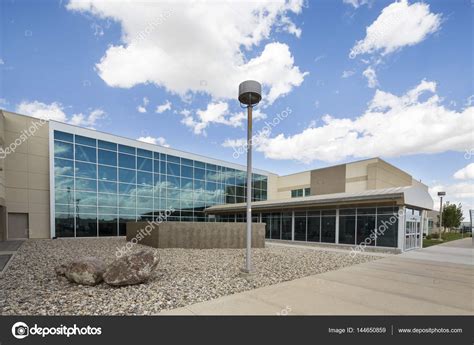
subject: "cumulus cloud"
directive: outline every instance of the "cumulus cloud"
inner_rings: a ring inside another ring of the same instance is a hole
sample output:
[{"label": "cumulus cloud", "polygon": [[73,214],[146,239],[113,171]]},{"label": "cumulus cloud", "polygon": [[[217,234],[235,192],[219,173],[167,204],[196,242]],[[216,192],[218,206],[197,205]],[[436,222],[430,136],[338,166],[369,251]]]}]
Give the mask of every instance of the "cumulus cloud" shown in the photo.
[{"label": "cumulus cloud", "polygon": [[430,154],[444,152],[451,150],[462,151],[471,146],[472,142],[474,107],[467,107],[461,111],[448,109],[443,106],[440,98],[436,93],[436,83],[423,80],[417,86],[400,96],[379,90],[375,94],[364,113],[354,118],[336,118],[329,115],[323,116],[321,126],[313,125],[294,135],[279,134],[274,137],[267,135],[258,139],[257,151],[263,152],[266,157],[274,159],[292,159],[308,163],[317,160],[328,162],[335,162],[352,157],[361,158],[377,156],[392,157],[417,154]]},{"label": "cumulus cloud", "polygon": [[145,113],[147,112],[147,108],[146,108],[149,103],[149,101],[147,97],[144,97],[142,101],[142,104],[137,106],[137,111],[141,113]]},{"label": "cumulus cloud", "polygon": [[169,147],[171,146],[167,143],[165,138],[161,137],[143,136],[138,138],[137,139],[137,140],[143,142],[158,145],[165,147]]},{"label": "cumulus cloud", "polygon": [[466,180],[469,179],[474,179],[474,163],[470,163],[470,164],[454,173],[453,177],[456,179]]},{"label": "cumulus cloud", "polygon": [[461,203],[463,211],[464,218],[465,221],[469,219],[469,210],[474,208],[473,199],[474,201],[474,184],[466,182],[460,182],[462,183],[446,184],[437,184],[428,189],[434,201],[434,208],[439,211],[439,196],[436,194],[441,191],[447,192],[444,198],[444,202],[449,202],[452,204],[457,204]]},{"label": "cumulus cloud", "polygon": [[113,20],[121,24],[122,30],[121,43],[110,46],[96,66],[99,76],[111,87],[130,88],[138,84],[153,83],[185,98],[188,93],[207,93],[215,100],[235,99],[236,86],[243,80],[251,78],[261,81],[264,87],[265,101],[270,104],[302,83],[306,74],[296,66],[288,45],[278,42],[264,43],[276,28],[298,36],[302,33],[288,15],[299,14],[303,6],[303,0],[270,1],[248,1],[243,5],[231,2],[212,2],[211,4],[200,1],[157,2],[152,4],[148,2],[129,2],[89,0],[71,0],[67,6],[68,10],[91,14],[100,18]]},{"label": "cumulus cloud", "polygon": [[366,35],[364,39],[356,42],[350,53],[351,59],[358,55],[363,54],[379,52],[384,55],[394,52],[406,46],[416,45],[438,30],[441,25],[441,14],[435,14],[430,12],[429,5],[421,2],[412,4],[409,4],[407,0],[402,0],[393,3],[383,9],[380,15],[371,25],[366,28]]},{"label": "cumulus cloud", "polygon": [[374,88],[378,86],[378,82],[376,73],[374,69],[370,66],[365,70],[363,71],[363,75],[366,79],[367,78],[369,88]]},{"label": "cumulus cloud", "polygon": [[[206,108],[197,110],[193,116],[192,112],[186,109],[180,112],[183,117],[181,121],[183,124],[192,129],[195,134],[199,134],[206,135],[206,128],[213,124],[220,124],[235,127],[241,127],[247,118],[246,112],[235,112],[233,113],[229,111],[229,106],[227,102],[216,102],[214,103],[209,103]],[[266,118],[266,115],[260,111],[260,109],[253,110],[253,120],[256,121]]]},{"label": "cumulus cloud", "polygon": [[106,117],[106,113],[100,109],[93,109],[87,114],[79,113],[68,116],[65,112],[63,105],[58,102],[53,102],[49,104],[37,101],[24,101],[17,105],[15,111],[18,113],[38,118],[73,124],[74,125],[92,128],[97,125],[98,121]]},{"label": "cumulus cloud", "polygon": [[170,101],[166,100],[166,102],[162,104],[157,106],[155,112],[159,114],[163,113],[163,112],[171,110],[171,107],[172,103]]}]

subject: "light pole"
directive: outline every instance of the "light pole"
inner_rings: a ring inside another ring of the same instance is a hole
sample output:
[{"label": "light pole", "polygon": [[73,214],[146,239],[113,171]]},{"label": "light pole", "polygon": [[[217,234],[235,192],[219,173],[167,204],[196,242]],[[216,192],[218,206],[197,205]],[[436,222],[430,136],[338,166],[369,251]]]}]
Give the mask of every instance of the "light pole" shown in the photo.
[{"label": "light pole", "polygon": [[447,195],[446,194],[446,192],[438,192],[438,196],[440,197],[440,223],[439,236],[439,240],[442,240],[441,233],[442,226],[442,222],[443,204],[443,196]]},{"label": "light pole", "polygon": [[256,81],[250,80],[242,82],[239,86],[239,94],[238,99],[243,107],[247,108],[248,117],[247,126],[247,205],[247,216],[246,223],[247,227],[246,236],[246,260],[245,267],[241,270],[247,274],[252,272],[251,251],[252,227],[252,213],[251,209],[252,193],[252,108],[262,100],[261,91],[261,84]]}]

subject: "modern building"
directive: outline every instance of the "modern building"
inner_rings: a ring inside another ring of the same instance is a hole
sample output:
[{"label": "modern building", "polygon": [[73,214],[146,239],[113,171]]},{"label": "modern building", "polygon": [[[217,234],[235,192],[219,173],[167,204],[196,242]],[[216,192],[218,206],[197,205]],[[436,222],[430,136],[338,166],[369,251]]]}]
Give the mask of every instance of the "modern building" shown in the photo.
[{"label": "modern building", "polygon": [[[241,165],[53,121],[47,121],[0,110],[0,144],[2,148],[0,159],[0,239],[120,236],[125,234],[125,223],[132,221],[154,219],[166,213],[171,221],[213,221],[236,222],[245,221],[246,167]],[[422,231],[427,221],[427,211],[432,209],[433,203],[426,186],[415,180],[407,173],[378,158],[375,158],[283,176],[255,168],[252,181],[253,221],[266,223],[266,237],[272,240],[299,241],[340,245],[363,245],[404,250],[420,247]]]}]

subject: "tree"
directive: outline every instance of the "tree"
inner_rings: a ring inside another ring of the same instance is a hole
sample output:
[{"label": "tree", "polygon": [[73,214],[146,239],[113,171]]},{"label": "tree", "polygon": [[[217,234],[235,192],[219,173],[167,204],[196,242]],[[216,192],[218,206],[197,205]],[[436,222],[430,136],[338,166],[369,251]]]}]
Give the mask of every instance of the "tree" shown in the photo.
[{"label": "tree", "polygon": [[442,223],[443,227],[448,228],[451,230],[453,228],[458,228],[460,225],[463,219],[464,219],[462,209],[462,205],[460,204],[456,206],[455,204],[450,204],[448,201],[443,208],[442,219]]}]

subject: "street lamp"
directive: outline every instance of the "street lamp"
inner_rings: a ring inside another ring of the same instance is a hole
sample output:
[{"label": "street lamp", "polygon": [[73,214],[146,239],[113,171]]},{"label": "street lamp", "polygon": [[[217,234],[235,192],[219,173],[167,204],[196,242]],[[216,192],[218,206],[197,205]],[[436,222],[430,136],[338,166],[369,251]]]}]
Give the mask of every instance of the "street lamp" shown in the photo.
[{"label": "street lamp", "polygon": [[446,194],[446,192],[438,192],[437,194],[440,198],[440,223],[439,236],[439,240],[441,240],[442,239],[441,234],[442,222],[443,204],[443,196],[447,195]]},{"label": "street lamp", "polygon": [[246,263],[242,271],[247,274],[252,272],[251,253],[252,225],[252,213],[251,209],[252,193],[252,108],[261,101],[262,97],[261,84],[256,81],[248,80],[239,84],[239,94],[238,99],[242,107],[247,108],[248,117],[247,126],[247,216],[246,223],[247,227],[246,238]]}]

